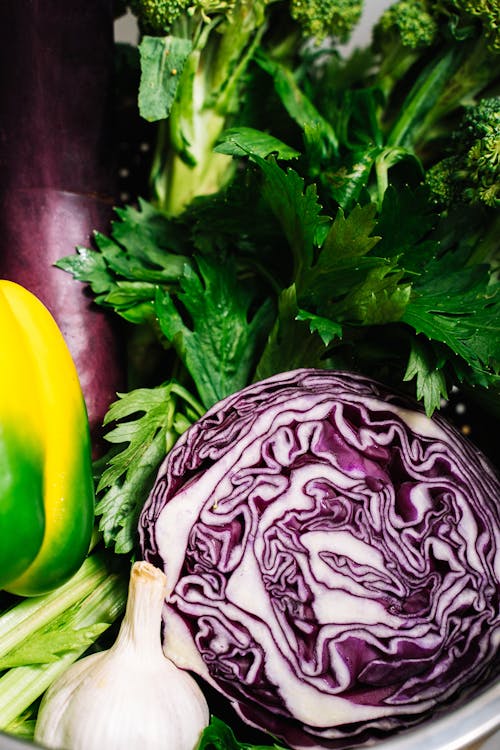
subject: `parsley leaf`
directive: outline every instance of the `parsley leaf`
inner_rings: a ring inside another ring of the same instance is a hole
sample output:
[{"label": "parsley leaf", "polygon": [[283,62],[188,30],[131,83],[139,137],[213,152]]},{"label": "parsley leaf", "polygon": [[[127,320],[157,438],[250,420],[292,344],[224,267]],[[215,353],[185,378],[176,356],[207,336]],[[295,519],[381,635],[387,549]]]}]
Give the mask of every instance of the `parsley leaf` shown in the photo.
[{"label": "parsley leaf", "polygon": [[482,373],[487,379],[488,371],[498,375],[500,363],[500,283],[491,282],[487,266],[456,267],[451,253],[446,253],[443,257],[428,265],[414,286],[411,299],[401,320],[412,326],[417,333],[424,334],[428,339],[446,344],[452,352],[462,358],[472,369]]},{"label": "parsley leaf", "polygon": [[307,310],[299,309],[295,319],[299,321],[308,321],[311,333],[318,333],[326,348],[335,338],[342,338],[343,333],[343,329],[342,325],[323,316],[308,312]]},{"label": "parsley leaf", "polygon": [[174,294],[158,289],[156,308],[159,324],[165,336],[172,344],[195,382],[199,396],[207,408],[217,401],[247,385],[255,364],[258,354],[273,318],[273,307],[269,299],[258,306],[254,306],[254,291],[237,277],[234,263],[229,258],[222,263],[214,258],[197,256],[195,266],[186,266],[180,282],[180,290]]},{"label": "parsley leaf", "polygon": [[442,399],[448,398],[445,374],[443,367],[446,360],[446,355],[430,342],[418,336],[411,339],[410,344],[411,349],[406,371],[402,381],[407,382],[416,379],[416,395],[418,400],[423,402],[426,413],[430,416],[435,410],[440,408]]},{"label": "parsley leaf", "polygon": [[300,304],[312,312],[311,307],[322,317],[339,323],[343,321],[357,324],[370,325],[396,321],[400,319],[406,307],[410,293],[410,285],[404,280],[405,272],[397,267],[397,259],[390,259],[370,254],[381,238],[372,234],[375,226],[376,204],[368,204],[362,207],[358,205],[346,216],[340,207],[316,261],[312,266],[304,269],[297,283]]},{"label": "parsley leaf", "polygon": [[203,414],[204,410],[183,387],[172,381],[152,389],[142,388],[119,395],[119,399],[111,405],[104,422],[106,426],[115,421],[115,426],[104,436],[107,441],[118,446],[118,452],[104,456],[105,467],[97,487],[98,500],[95,514],[100,517],[99,527],[107,546],[114,545],[117,553],[127,553],[134,549],[136,541],[137,522],[140,511],[154,480],[160,463],[179,437],[192,422]]},{"label": "parsley leaf", "polygon": [[95,232],[95,241],[98,248],[97,250],[80,246],[76,246],[76,253],[64,257],[56,261],[55,266],[73,275],[76,280],[90,284],[96,303],[100,304],[108,291],[115,286],[115,276],[109,267],[105,257],[105,250],[107,245],[113,251],[116,247],[114,243],[103,235]]},{"label": "parsley leaf", "polygon": [[245,743],[241,743],[237,740],[233,731],[226,723],[212,715],[210,723],[204,730],[201,736],[199,743],[195,750],[285,750],[277,744],[262,746],[264,745],[256,745]]},{"label": "parsley leaf", "polygon": [[141,323],[150,321],[154,314],[154,301],[157,284],[170,286],[176,283],[189,260],[189,246],[186,241],[186,234],[179,223],[169,219],[149,203],[140,198],[138,209],[131,206],[115,209],[119,220],[113,222],[110,238],[98,232],[94,236],[96,250],[82,247],[77,247],[77,253],[60,259],[55,265],[71,273],[77,280],[90,284],[97,304],[112,308],[122,317],[132,323]]},{"label": "parsley leaf", "polygon": [[262,193],[268,204],[281,226],[292,252],[295,265],[295,275],[298,276],[303,265],[309,266],[313,263],[314,247],[322,242],[331,218],[321,214],[322,207],[318,200],[315,183],[306,186],[303,178],[294,170],[289,168],[285,171],[278,166],[275,160],[271,157],[267,160],[252,156],[263,172],[264,180],[262,187]]},{"label": "parsley leaf", "polygon": [[370,236],[374,226],[375,206],[369,205],[363,208],[356,206],[349,216],[345,217],[343,210],[339,208],[336,218],[330,228],[316,260],[311,256],[306,259],[297,280],[299,299],[314,302],[320,301],[333,294],[337,297],[347,292],[355,282],[365,275],[367,268],[371,268],[380,263],[379,259],[365,257],[378,241],[378,237]]}]

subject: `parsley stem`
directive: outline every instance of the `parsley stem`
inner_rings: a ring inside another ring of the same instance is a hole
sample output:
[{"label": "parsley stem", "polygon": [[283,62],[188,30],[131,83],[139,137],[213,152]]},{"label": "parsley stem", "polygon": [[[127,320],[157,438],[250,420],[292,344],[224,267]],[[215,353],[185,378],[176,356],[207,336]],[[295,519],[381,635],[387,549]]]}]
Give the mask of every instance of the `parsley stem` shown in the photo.
[{"label": "parsley stem", "polygon": [[171,387],[172,393],[174,393],[185,401],[188,405],[192,407],[195,412],[201,417],[205,413],[205,409],[198,400],[194,398],[188,390],[182,386],[176,383],[172,383]]}]

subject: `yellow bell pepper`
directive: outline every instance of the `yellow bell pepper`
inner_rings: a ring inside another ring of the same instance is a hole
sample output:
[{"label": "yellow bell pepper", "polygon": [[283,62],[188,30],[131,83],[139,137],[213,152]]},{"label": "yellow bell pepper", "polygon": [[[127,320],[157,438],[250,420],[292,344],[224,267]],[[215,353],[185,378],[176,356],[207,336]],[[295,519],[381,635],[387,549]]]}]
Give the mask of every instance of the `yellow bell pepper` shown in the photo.
[{"label": "yellow bell pepper", "polygon": [[16,283],[0,279],[0,589],[24,596],[39,595],[55,588],[76,572],[88,553],[94,521],[94,489],[89,428],[85,404],[75,366],[62,334],[51,314],[36,296]]}]

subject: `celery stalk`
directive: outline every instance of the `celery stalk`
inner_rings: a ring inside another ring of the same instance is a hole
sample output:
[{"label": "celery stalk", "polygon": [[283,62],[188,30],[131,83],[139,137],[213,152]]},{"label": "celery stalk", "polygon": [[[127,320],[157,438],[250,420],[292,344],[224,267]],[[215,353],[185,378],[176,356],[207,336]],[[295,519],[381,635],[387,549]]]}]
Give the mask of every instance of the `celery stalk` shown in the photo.
[{"label": "celery stalk", "polygon": [[[29,617],[26,612],[32,609],[33,620],[29,638],[36,639],[41,629],[54,628],[54,632],[60,633],[63,626],[68,635],[68,646],[58,659],[45,663],[29,664],[9,668],[0,678],[0,729],[6,729],[37,700],[55,679],[85,652],[89,645],[124,612],[127,594],[127,577],[109,573],[102,559],[97,555],[86,560],[84,573],[77,574],[64,588],[65,610],[54,613],[64,605],[57,605],[53,594],[41,597],[45,602],[22,601],[18,606],[21,611],[18,635],[22,629],[24,640],[29,629]],[[81,593],[82,577],[86,580],[86,594],[75,599],[77,588]],[[12,609],[6,615],[12,628],[16,616]],[[88,637],[74,639],[78,645],[72,645],[72,634],[77,633],[81,636],[83,631]],[[5,642],[14,643],[10,629]],[[72,598],[71,586],[76,580],[75,593]],[[22,641],[18,638],[17,642],[20,646]]]},{"label": "celery stalk", "polygon": [[36,630],[44,626],[73,605],[91,593],[106,577],[107,571],[100,556],[94,555],[86,559],[78,572],[65,584],[49,594],[36,597],[23,599],[13,607],[0,615],[0,659],[18,644],[22,642]]}]

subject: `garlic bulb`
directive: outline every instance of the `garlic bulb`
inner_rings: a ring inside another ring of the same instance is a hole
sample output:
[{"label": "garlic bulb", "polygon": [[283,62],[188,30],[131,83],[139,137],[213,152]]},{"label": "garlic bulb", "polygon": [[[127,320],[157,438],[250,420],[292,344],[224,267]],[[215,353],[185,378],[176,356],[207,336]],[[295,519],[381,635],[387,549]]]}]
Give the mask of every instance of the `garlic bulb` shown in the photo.
[{"label": "garlic bulb", "polygon": [[166,588],[166,578],[163,572],[146,562],[137,562],[132,566],[126,612],[116,642],[109,650],[90,655],[73,664],[47,691],[40,706],[35,732],[35,741],[49,748],[63,748],[69,750],[190,750],[196,747],[201,733],[209,720],[209,712],[203,693],[190,675],[176,667],[162,652],[160,630],[161,614]]}]

